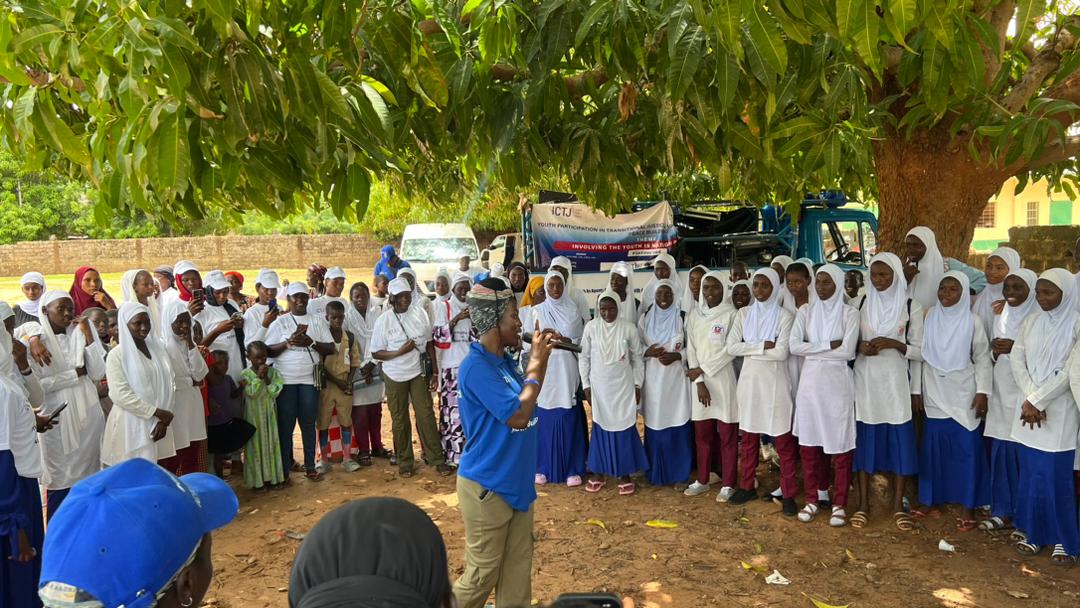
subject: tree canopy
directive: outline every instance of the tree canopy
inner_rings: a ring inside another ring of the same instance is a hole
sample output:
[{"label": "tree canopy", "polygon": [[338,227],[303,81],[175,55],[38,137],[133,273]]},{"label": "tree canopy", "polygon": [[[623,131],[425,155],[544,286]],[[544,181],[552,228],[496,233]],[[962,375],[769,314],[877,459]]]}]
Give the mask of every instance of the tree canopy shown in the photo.
[{"label": "tree canopy", "polygon": [[[1080,138],[1073,130],[1080,119],[1080,19],[1077,0],[532,0],[310,0],[303,2],[216,0],[4,0],[9,9],[0,24],[3,145],[19,152],[33,167],[52,164],[93,181],[101,190],[99,213],[105,218],[110,208],[137,209],[175,221],[222,209],[232,214],[254,209],[278,218],[304,207],[327,205],[340,217],[364,215],[373,180],[428,200],[459,200],[492,193],[510,200],[556,180],[569,185],[582,199],[608,211],[625,208],[633,198],[656,196],[658,186],[703,173],[716,183],[716,195],[760,202],[800,200],[804,192],[836,187],[880,201],[886,243],[937,203],[968,235],[981,206],[1009,175],[1048,176],[1054,184],[1075,179]],[[951,190],[924,191],[933,171],[958,177]]]}]

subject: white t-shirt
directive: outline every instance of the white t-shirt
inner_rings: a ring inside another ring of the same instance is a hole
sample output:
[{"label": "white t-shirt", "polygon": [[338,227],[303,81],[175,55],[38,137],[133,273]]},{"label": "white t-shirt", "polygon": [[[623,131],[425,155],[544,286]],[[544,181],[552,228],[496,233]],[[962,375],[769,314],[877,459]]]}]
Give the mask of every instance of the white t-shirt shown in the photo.
[{"label": "white t-shirt", "polygon": [[420,353],[424,351],[428,342],[432,339],[432,327],[426,313],[419,307],[411,307],[407,312],[399,314],[391,310],[386,311],[375,321],[370,348],[371,353],[387,350],[394,351],[398,349],[409,339],[414,341],[416,348],[401,356],[382,362],[382,374],[396,382],[407,382],[423,373],[420,361]]},{"label": "white t-shirt", "polygon": [[[282,376],[284,384],[300,384],[313,385],[313,371],[315,363],[322,357],[313,347],[314,345],[304,348],[289,346],[274,359],[274,366]],[[307,325],[306,335],[316,343],[333,343],[327,323],[314,315],[296,316],[290,313],[281,316],[273,322],[267,332],[266,343],[272,345],[286,342],[299,325]]]}]

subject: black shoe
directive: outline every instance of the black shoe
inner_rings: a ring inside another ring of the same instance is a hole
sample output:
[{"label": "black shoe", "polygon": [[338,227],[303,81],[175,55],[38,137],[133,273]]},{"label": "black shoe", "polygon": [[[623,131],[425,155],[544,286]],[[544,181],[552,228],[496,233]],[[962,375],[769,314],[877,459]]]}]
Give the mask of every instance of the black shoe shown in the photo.
[{"label": "black shoe", "polygon": [[832,509],[832,504],[830,500],[819,500],[818,505],[819,509],[828,511]]},{"label": "black shoe", "polygon": [[734,505],[739,505],[744,504],[755,499],[757,495],[755,490],[746,490],[741,488],[736,490],[729,499],[727,503]]},{"label": "black shoe", "polygon": [[782,502],[782,511],[784,516],[791,517],[795,517],[798,513],[798,508],[794,498],[785,498]]}]

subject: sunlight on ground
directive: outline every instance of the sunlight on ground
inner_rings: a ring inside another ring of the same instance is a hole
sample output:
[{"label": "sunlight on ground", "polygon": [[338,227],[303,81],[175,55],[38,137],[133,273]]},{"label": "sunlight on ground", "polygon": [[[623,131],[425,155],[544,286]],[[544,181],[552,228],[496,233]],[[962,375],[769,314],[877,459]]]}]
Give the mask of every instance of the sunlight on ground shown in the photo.
[{"label": "sunlight on ground", "polygon": [[952,589],[948,588],[939,588],[933,592],[934,597],[941,600],[943,606],[950,608],[970,608],[978,605],[973,596],[973,592],[967,588]]}]

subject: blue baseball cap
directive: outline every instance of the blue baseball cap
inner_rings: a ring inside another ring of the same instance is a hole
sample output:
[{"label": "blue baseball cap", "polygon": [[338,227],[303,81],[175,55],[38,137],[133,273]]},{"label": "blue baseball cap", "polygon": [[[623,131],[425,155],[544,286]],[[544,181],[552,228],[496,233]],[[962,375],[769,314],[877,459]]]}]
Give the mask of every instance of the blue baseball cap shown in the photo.
[{"label": "blue baseball cap", "polygon": [[160,593],[191,560],[204,535],[229,523],[237,515],[239,504],[236,495],[224,481],[206,473],[194,473],[178,478],[152,462],[136,458],[106,469],[75,484],[50,522],[42,552],[43,561],[38,593],[47,606],[101,606],[105,608],[142,608],[152,606]]}]

